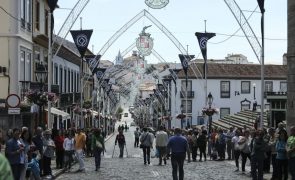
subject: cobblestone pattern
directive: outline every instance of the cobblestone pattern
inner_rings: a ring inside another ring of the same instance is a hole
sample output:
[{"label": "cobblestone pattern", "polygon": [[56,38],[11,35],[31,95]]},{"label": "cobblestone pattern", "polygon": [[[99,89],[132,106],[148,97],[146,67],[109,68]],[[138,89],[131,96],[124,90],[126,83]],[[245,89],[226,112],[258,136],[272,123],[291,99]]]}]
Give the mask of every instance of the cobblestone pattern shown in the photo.
[{"label": "cobblestone pattern", "polygon": [[[143,164],[142,152],[141,149],[133,147],[133,128],[126,132],[125,135],[127,143],[128,157],[126,157],[126,150],[123,158],[118,158],[119,150],[117,145],[114,153],[115,157],[111,158],[114,145],[115,134],[106,144],[107,151],[103,157],[101,165],[101,169],[97,172],[95,171],[94,162],[94,158],[85,158],[86,169],[86,173],[75,173],[74,171],[78,168],[77,164],[73,167],[72,172],[64,173],[56,179],[63,180],[71,180],[76,179],[91,180],[95,179],[104,180],[136,180],[140,179],[145,180],[153,180],[157,179],[162,180],[172,180],[172,170],[170,161],[169,160],[166,166],[158,166],[158,158],[151,158],[151,165],[148,166]],[[204,162],[193,162],[189,163],[185,162],[184,168],[186,180],[246,180],[251,179],[248,175],[244,175],[239,172],[234,172],[235,168],[233,161],[208,161]],[[154,154],[153,150],[150,154]]]}]

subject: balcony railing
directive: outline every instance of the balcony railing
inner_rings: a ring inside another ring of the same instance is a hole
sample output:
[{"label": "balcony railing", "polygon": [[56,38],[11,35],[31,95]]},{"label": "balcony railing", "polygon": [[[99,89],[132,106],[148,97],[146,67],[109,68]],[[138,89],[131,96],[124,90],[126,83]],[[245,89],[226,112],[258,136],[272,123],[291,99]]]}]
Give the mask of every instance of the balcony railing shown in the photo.
[{"label": "balcony railing", "polygon": [[[187,91],[187,99],[188,98],[194,98],[194,91]],[[181,91],[180,93],[180,97],[183,98],[185,98],[186,96],[186,91]]]},{"label": "balcony railing", "polygon": [[[20,81],[21,85],[21,100],[23,100],[25,95],[26,95],[27,92],[31,90],[32,91],[48,91],[48,87],[47,84],[42,85],[38,82],[24,81]],[[51,85],[51,92],[52,92],[58,95],[59,93],[59,85]]]},{"label": "balcony railing", "polygon": [[62,93],[64,94],[60,94],[60,107],[70,106],[74,103],[78,103],[80,100],[80,93]]}]

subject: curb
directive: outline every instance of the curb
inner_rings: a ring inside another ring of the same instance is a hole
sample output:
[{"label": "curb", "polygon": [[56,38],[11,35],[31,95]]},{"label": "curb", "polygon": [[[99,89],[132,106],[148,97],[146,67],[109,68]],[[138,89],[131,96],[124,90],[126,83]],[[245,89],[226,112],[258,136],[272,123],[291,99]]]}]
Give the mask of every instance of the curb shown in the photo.
[{"label": "curb", "polygon": [[[52,174],[52,179],[54,179],[58,177],[60,175],[66,171],[63,169],[61,169]],[[105,142],[109,140],[109,139],[116,133],[114,132],[111,134],[107,137],[106,136]],[[74,165],[78,162],[76,162],[72,165]]]}]

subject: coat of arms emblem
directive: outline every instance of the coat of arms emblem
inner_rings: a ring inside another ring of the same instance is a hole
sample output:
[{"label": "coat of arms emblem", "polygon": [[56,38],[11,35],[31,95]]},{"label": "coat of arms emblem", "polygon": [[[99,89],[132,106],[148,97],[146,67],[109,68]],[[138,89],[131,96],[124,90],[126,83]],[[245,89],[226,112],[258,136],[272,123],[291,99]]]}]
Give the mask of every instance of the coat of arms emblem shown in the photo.
[{"label": "coat of arms emblem", "polygon": [[145,56],[147,56],[151,54],[153,47],[153,38],[150,37],[151,34],[150,33],[146,33],[145,30],[146,29],[152,25],[148,25],[150,26],[145,26],[142,31],[139,35],[139,36],[136,41],[136,46],[139,51],[140,55]]}]

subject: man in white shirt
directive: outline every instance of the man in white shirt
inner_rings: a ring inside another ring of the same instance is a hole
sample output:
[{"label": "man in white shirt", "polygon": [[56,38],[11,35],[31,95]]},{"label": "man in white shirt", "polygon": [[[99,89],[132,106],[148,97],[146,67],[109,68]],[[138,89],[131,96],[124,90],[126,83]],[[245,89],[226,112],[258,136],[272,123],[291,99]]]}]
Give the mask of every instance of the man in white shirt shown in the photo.
[{"label": "man in white shirt", "polygon": [[159,130],[156,134],[156,147],[159,152],[159,165],[162,165],[162,159],[163,159],[165,166],[166,164],[166,152],[168,140],[168,136],[166,132],[164,131],[164,127],[162,126],[160,126]]}]

